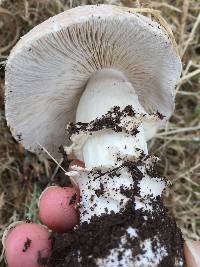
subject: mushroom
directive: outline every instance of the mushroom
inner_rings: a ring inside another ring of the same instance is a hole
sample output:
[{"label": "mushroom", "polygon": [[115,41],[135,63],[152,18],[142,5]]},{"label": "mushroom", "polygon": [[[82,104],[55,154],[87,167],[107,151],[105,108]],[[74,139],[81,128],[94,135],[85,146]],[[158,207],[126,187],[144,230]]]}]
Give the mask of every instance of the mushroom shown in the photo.
[{"label": "mushroom", "polygon": [[[54,156],[58,155],[58,147],[67,143],[67,139],[65,135],[65,128],[67,123],[75,120],[78,102],[86,86],[88,87],[83,96],[78,108],[77,121],[89,121],[103,114],[115,105],[124,107],[130,104],[135,108],[151,112],[159,112],[164,115],[166,120],[171,114],[174,106],[174,87],[179,78],[181,71],[181,62],[165,30],[157,23],[143,16],[118,7],[105,5],[91,6],[78,7],[62,13],[47,20],[33,29],[21,39],[12,51],[7,63],[6,72],[6,113],[7,121],[15,138],[21,142],[26,148],[34,152],[41,149],[39,144],[45,147]],[[101,89],[96,98],[85,100],[96,78],[95,90]],[[149,127],[145,128],[146,140],[151,138],[155,131]]]},{"label": "mushroom", "polygon": [[[156,22],[145,16],[132,12],[128,9],[109,5],[93,5],[78,7],[64,12],[47,20],[22,37],[9,56],[6,69],[6,118],[14,137],[28,149],[34,152],[40,152],[43,146],[53,157],[58,158],[58,147],[63,144],[67,153],[72,154],[85,163],[85,168],[75,167],[68,174],[75,179],[80,188],[81,196],[80,218],[81,224],[77,231],[85,231],[85,226],[104,224],[99,231],[108,229],[108,222],[114,217],[116,221],[127,218],[122,232],[114,231],[113,235],[101,236],[99,242],[109,237],[109,245],[105,254],[97,253],[92,242],[87,248],[77,247],[76,266],[81,262],[85,264],[89,255],[93,258],[92,266],[133,266],[167,266],[184,267],[182,240],[180,231],[163,206],[161,195],[168,182],[157,175],[154,169],[156,159],[148,154],[147,142],[153,137],[158,129],[165,125],[174,108],[175,86],[181,74],[181,62],[176,50],[166,30]],[[166,230],[163,229],[163,221],[166,222]],[[118,242],[111,242],[113,237]],[[176,250],[172,250],[172,246],[176,246]],[[140,221],[140,226],[135,222]]]}]

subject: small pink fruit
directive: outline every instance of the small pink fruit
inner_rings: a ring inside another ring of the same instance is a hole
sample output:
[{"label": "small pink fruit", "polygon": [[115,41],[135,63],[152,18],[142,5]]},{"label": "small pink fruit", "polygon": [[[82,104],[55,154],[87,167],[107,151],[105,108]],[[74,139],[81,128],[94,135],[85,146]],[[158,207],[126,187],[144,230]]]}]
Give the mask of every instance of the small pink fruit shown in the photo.
[{"label": "small pink fruit", "polygon": [[33,223],[17,222],[10,227],[4,235],[3,242],[4,247],[5,251],[5,256],[9,267],[20,267],[24,266],[29,267],[41,267],[45,265],[51,253],[52,243],[49,237],[49,231],[44,226],[37,224]]},{"label": "small pink fruit", "polygon": [[77,204],[79,201],[79,192],[74,188],[66,187],[64,188],[56,186],[49,187],[41,194],[39,202],[39,214],[41,221],[51,229],[56,232],[60,232],[61,233],[66,232],[71,229],[78,224],[79,217],[77,208]]}]

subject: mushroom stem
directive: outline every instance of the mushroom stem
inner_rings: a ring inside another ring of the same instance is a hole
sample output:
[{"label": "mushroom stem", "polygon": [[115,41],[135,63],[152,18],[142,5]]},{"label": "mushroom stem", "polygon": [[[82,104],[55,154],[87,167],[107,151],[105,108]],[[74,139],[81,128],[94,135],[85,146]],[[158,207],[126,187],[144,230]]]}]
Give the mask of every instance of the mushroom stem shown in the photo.
[{"label": "mushroom stem", "polygon": [[[151,119],[141,105],[133,87],[128,81],[126,77],[120,71],[112,69],[104,69],[95,73],[88,82],[85,90],[80,100],[76,115],[76,127],[83,126],[81,132],[77,131],[70,137],[73,143],[71,147],[77,158],[84,161],[86,169],[79,172],[75,176],[79,185],[82,201],[81,199],[80,218],[81,222],[90,221],[93,215],[100,216],[103,214],[117,213],[124,209],[128,202],[134,200],[136,209],[152,209],[151,202],[154,201],[156,196],[160,196],[166,184],[161,178],[154,179],[148,175],[145,165],[147,160],[143,159],[144,164],[136,164],[138,158],[144,158],[148,153],[147,146],[147,142],[155,128],[152,124]],[[92,132],[84,129],[85,125],[92,125]],[[130,168],[135,172],[137,177],[134,177]],[[155,191],[155,196],[148,197]],[[126,167],[127,161],[131,167]],[[108,112],[110,117],[105,119]],[[114,117],[119,115],[118,120]],[[127,112],[129,105],[131,109]],[[100,127],[102,122],[104,128]],[[118,107],[115,111],[113,107]],[[138,194],[136,199],[134,194]],[[136,129],[135,135],[133,129]],[[97,129],[93,126],[96,125]]]},{"label": "mushroom stem", "polygon": [[[87,123],[95,119],[101,117],[115,106],[117,106],[123,109],[130,104],[138,114],[146,114],[138,99],[138,97],[133,87],[122,72],[114,69],[105,69],[98,71],[91,77],[81,98],[79,103],[76,115],[76,122]],[[137,124],[138,132],[136,135],[132,135],[126,132],[116,132],[111,129],[105,129],[101,131],[95,132],[87,138],[82,147],[82,155],[75,155],[85,162],[86,168],[91,168],[101,166],[116,166],[116,157],[120,155],[125,157],[139,157],[141,150],[146,154],[148,154],[147,143],[148,136],[151,132],[145,132],[143,123],[141,122]],[[137,118],[133,119],[136,123]]]}]

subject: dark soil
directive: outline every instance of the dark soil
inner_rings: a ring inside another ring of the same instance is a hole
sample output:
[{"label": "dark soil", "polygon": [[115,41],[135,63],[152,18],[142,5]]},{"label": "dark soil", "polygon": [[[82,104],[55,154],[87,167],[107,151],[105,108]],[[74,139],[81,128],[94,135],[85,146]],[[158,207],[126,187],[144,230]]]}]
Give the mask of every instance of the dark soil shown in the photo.
[{"label": "dark soil", "polygon": [[[115,106],[109,111],[106,114],[99,118],[97,118],[89,123],[84,123],[80,122],[76,123],[70,123],[67,128],[67,132],[70,136],[74,134],[84,133],[88,133],[91,134],[94,132],[99,131],[105,129],[111,129],[116,132],[120,132],[124,131],[134,136],[139,132],[137,128],[137,126],[131,130],[126,130],[126,126],[127,127],[129,123],[128,121],[127,124],[122,126],[121,123],[122,119],[127,117],[132,118],[138,115],[134,110],[132,106],[131,105],[127,105],[124,109],[121,110],[119,106]],[[150,114],[162,120],[165,119],[163,115],[157,111],[155,114]],[[145,117],[147,115],[145,114],[141,116]]]},{"label": "dark soil", "polygon": [[[132,249],[134,257],[144,254],[145,252],[141,244],[143,240],[150,238],[152,241],[152,248],[155,253],[159,245],[164,246],[168,253],[159,264],[158,267],[181,267],[185,266],[183,251],[183,240],[181,232],[177,226],[175,220],[168,215],[166,210],[162,205],[160,200],[157,205],[156,210],[151,217],[150,214],[135,210],[133,204],[129,203],[126,210],[122,213],[118,214],[103,215],[101,218],[97,217],[93,217],[90,223],[84,223],[76,229],[66,234],[53,234],[52,238],[53,242],[53,253],[48,264],[49,267],[62,267],[66,266],[73,267],[97,267],[95,259],[106,257],[109,253],[110,249],[118,247],[120,240],[123,235],[127,235],[127,242],[124,247],[124,250],[128,249]],[[138,237],[134,238],[130,238],[126,231],[129,226],[138,229]],[[118,261],[123,256],[119,254],[118,257]],[[148,218],[148,220],[143,219],[145,214]],[[158,239],[154,239],[156,235]],[[183,262],[179,264],[176,262]],[[116,266],[125,267],[118,265]]]}]

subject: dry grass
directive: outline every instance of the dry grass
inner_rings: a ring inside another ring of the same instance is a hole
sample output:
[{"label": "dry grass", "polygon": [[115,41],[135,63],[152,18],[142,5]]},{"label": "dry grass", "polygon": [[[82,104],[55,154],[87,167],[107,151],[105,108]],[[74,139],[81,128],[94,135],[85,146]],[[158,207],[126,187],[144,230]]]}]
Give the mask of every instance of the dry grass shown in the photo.
[{"label": "dry grass", "polygon": [[83,4],[89,4],[106,3],[119,4],[131,7],[138,7],[155,8],[161,11],[163,16],[169,23],[175,35],[183,62],[183,74],[177,88],[176,109],[170,121],[167,125],[165,130],[158,134],[156,138],[151,141],[150,146],[152,152],[161,158],[160,166],[164,174],[170,177],[174,183],[172,187],[166,194],[166,203],[176,218],[186,238],[200,239],[200,82],[200,4],[198,0],[177,0],[153,1],[111,0],[98,1],[92,0],[8,0],[6,1],[0,1],[1,5],[0,10],[0,211],[0,236],[5,227],[12,222],[18,219],[23,219],[27,216],[37,220],[36,214],[37,210],[36,203],[37,197],[42,189],[42,184],[46,178],[51,176],[54,171],[55,166],[44,159],[37,157],[26,151],[18,144],[12,138],[5,122],[4,113],[3,97],[4,93],[4,65],[12,47],[20,37],[36,25],[51,16],[71,7]]}]

